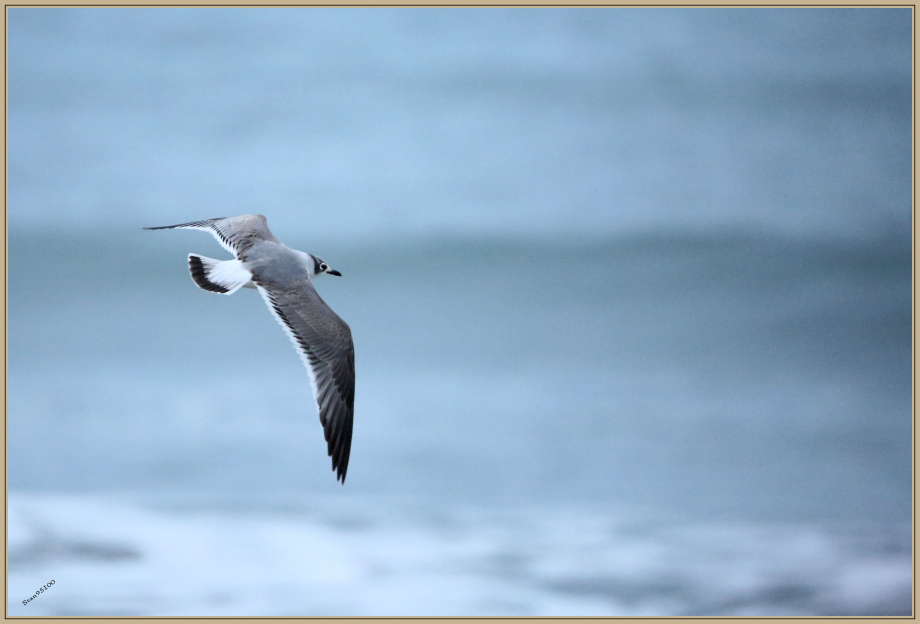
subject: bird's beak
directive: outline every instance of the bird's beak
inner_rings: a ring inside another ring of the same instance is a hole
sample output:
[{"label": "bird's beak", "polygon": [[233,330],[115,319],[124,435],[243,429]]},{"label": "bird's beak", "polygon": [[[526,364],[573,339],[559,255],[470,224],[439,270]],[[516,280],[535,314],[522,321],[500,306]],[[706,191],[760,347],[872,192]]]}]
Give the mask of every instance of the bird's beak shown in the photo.
[{"label": "bird's beak", "polygon": [[327,270],[326,272],[328,275],[341,276],[341,274],[339,271],[335,270]]}]

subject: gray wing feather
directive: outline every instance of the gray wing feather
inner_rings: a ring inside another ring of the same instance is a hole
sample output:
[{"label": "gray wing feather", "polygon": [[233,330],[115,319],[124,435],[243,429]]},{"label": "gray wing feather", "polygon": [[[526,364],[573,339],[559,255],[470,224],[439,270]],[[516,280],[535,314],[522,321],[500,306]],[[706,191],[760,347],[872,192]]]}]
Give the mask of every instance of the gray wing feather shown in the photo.
[{"label": "gray wing feather", "polygon": [[328,453],[332,458],[333,470],[337,470],[337,478],[344,483],[349,460],[353,425],[355,378],[354,349],[350,328],[321,298],[309,280],[300,280],[294,285],[282,285],[261,281],[255,275],[253,281],[273,314],[294,344],[308,370],[327,444]]},{"label": "gray wing feather", "polygon": [[262,215],[244,215],[235,217],[216,218],[168,226],[144,228],[149,230],[170,229],[194,229],[206,231],[212,234],[225,249],[234,255],[238,259],[255,244],[262,241],[279,242],[270,231],[267,225],[267,219]]}]

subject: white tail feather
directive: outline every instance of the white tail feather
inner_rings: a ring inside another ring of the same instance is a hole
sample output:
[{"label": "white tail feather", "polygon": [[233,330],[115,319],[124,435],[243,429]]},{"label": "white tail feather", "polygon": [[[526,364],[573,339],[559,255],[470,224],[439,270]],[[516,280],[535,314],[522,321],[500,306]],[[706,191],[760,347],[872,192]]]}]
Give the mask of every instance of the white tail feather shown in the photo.
[{"label": "white tail feather", "polygon": [[193,281],[201,288],[210,292],[230,295],[242,287],[247,286],[251,287],[251,273],[243,267],[241,262],[237,259],[222,261],[194,254],[189,254],[189,267]]}]

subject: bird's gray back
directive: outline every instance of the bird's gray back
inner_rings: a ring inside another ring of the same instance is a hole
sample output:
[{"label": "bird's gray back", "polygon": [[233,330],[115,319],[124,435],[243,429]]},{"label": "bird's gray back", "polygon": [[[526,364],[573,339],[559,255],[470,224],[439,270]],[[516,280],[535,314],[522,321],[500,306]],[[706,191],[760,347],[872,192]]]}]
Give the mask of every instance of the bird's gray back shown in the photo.
[{"label": "bird's gray back", "polygon": [[351,344],[351,333],[347,323],[338,316],[319,295],[314,288],[310,274],[296,251],[279,242],[261,241],[251,246],[242,258],[244,267],[252,273],[253,283],[269,292],[274,300],[284,307],[286,311],[303,320],[312,330],[320,341],[336,348],[345,348]]},{"label": "bird's gray back", "polygon": [[254,280],[258,280],[267,288],[294,288],[302,282],[310,282],[310,276],[307,270],[296,251],[290,248],[276,240],[272,241],[257,240],[240,255],[240,259],[243,263],[245,268],[253,274]]}]

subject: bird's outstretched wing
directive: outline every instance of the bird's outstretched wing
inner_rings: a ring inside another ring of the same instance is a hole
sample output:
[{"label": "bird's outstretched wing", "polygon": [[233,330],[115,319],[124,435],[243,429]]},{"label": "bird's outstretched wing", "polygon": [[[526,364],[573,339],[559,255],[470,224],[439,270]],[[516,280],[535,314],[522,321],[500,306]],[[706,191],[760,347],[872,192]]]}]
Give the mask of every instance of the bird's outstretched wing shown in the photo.
[{"label": "bird's outstretched wing", "polygon": [[349,460],[353,423],[355,379],[354,348],[350,328],[321,298],[310,281],[304,280],[292,285],[262,282],[255,275],[253,281],[271,311],[293,342],[308,371],[324,431],[328,453],[332,458],[332,467],[337,473],[337,479],[344,483]]},{"label": "bird's outstretched wing", "polygon": [[211,233],[225,249],[239,259],[256,243],[262,241],[279,242],[270,231],[267,225],[267,219],[262,215],[244,215],[234,217],[216,218],[168,226],[142,228],[148,230],[173,229],[196,229]]}]

